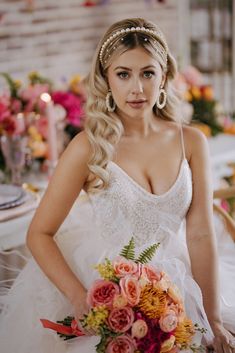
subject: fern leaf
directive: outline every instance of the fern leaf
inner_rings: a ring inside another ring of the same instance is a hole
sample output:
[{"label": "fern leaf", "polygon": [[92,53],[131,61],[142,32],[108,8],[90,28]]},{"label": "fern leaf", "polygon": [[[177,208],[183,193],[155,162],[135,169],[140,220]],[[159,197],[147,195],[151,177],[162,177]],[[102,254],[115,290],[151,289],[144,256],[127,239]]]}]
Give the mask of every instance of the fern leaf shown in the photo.
[{"label": "fern leaf", "polygon": [[148,262],[151,261],[151,260],[155,254],[156,251],[160,244],[161,243],[157,243],[150,246],[141,252],[139,256],[136,261],[143,264]]},{"label": "fern leaf", "polygon": [[135,247],[134,238],[132,237],[129,242],[128,245],[124,246],[120,253],[120,256],[122,256],[126,258],[126,259],[133,260],[134,262],[135,258]]}]

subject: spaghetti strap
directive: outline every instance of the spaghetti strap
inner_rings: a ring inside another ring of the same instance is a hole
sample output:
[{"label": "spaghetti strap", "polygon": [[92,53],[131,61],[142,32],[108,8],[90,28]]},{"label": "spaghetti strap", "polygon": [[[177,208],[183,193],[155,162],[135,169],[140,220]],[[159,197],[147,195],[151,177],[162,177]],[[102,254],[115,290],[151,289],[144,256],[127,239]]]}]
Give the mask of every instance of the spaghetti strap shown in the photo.
[{"label": "spaghetti strap", "polygon": [[182,123],[180,123],[180,127],[181,141],[182,146],[183,158],[184,160],[186,158],[185,153],[184,136],[183,138],[183,128]]}]

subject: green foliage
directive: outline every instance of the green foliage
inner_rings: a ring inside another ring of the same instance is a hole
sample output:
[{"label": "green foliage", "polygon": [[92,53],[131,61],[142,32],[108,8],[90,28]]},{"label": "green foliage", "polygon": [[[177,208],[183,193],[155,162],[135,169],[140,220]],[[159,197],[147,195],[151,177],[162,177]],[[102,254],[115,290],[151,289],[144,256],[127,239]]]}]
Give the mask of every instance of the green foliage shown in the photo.
[{"label": "green foliage", "polygon": [[161,243],[156,243],[158,244],[154,244],[148,247],[147,249],[143,250],[137,259],[136,262],[142,263],[143,264],[148,262],[151,261],[151,260],[155,254],[156,251],[160,244]]},{"label": "green foliage", "polygon": [[192,122],[200,122],[205,124],[209,126],[211,129],[212,136],[214,136],[221,132],[222,132],[223,128],[222,127],[217,121],[217,117],[215,111],[216,101],[214,100],[197,99],[193,99],[191,102],[194,111],[193,115],[193,119]]},{"label": "green foliage", "polygon": [[154,244],[150,246],[144,250],[140,253],[137,259],[135,257],[135,245],[134,238],[132,237],[129,242],[128,245],[124,246],[120,253],[120,256],[126,257],[125,258],[136,262],[137,263],[146,263],[150,261],[152,261],[151,260],[155,254],[156,251],[160,244],[161,243]]},{"label": "green foliage", "polygon": [[19,86],[16,81],[13,80],[10,75],[4,72],[2,73],[0,73],[1,76],[5,79],[8,84],[10,90],[10,94],[12,98],[17,98],[18,96],[18,90]]},{"label": "green foliage", "polygon": [[52,81],[47,78],[44,77],[39,74],[38,72],[34,71],[30,73],[29,73],[28,77],[30,84],[34,85],[37,84],[48,84],[51,89],[52,86]]},{"label": "green foliage", "polygon": [[[74,319],[74,317],[68,316],[66,317],[62,320],[61,321],[57,321],[57,323],[70,327],[73,319]],[[65,340],[69,340],[78,336],[74,335],[68,335],[60,333],[57,332],[58,335]]]},{"label": "green foliage", "polygon": [[127,259],[135,261],[135,247],[134,238],[132,237],[129,242],[128,245],[124,246],[124,247],[120,253],[120,256],[122,256],[126,258]]},{"label": "green foliage", "polygon": [[108,326],[102,326],[100,330],[101,339],[99,343],[95,346],[96,348],[96,352],[99,353],[105,353],[106,351],[107,341],[109,338],[113,338],[121,335],[121,333],[116,333],[112,331],[111,331],[106,327]]}]

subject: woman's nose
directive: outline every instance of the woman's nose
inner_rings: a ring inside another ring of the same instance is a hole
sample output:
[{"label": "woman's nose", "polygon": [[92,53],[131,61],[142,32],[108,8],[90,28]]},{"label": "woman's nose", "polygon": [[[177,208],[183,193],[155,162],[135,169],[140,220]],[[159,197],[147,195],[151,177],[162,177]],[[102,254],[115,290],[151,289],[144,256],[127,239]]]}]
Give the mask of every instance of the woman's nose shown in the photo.
[{"label": "woman's nose", "polygon": [[143,87],[142,83],[140,79],[136,79],[134,80],[133,81],[131,91],[132,94],[136,94],[143,93]]}]

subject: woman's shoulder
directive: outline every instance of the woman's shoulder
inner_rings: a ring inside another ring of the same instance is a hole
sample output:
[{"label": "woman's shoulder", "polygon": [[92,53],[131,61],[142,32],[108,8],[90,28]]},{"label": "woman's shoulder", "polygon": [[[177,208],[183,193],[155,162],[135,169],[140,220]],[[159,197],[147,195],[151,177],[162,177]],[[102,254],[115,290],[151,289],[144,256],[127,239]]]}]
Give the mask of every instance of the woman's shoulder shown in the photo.
[{"label": "woman's shoulder", "polygon": [[208,150],[208,144],[207,137],[198,129],[189,125],[184,124],[182,125],[183,131],[183,133],[185,148],[189,153],[190,157],[191,156],[196,153],[203,153]]},{"label": "woman's shoulder", "polygon": [[91,145],[88,138],[87,134],[85,131],[81,131],[83,132],[78,133],[70,142],[67,148],[68,152],[80,157],[87,158],[91,155]]},{"label": "woman's shoulder", "polygon": [[91,146],[87,135],[85,131],[78,133],[70,142],[62,155],[62,159],[72,160],[74,164],[74,167],[78,162],[78,165],[83,164],[87,164],[91,156],[92,152]]}]

